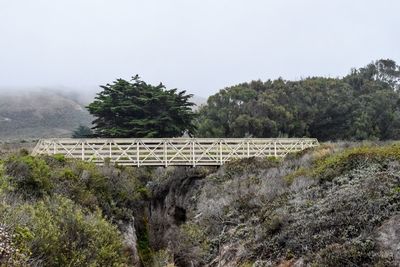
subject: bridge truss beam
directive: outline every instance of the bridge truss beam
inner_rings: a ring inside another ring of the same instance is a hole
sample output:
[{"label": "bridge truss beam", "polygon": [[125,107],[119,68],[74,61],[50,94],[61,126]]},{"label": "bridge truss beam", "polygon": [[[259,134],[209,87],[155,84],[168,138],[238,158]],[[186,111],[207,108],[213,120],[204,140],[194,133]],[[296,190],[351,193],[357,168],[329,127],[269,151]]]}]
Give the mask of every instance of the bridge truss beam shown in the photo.
[{"label": "bridge truss beam", "polygon": [[181,138],[159,139],[155,138],[143,139],[131,139],[127,138],[119,139],[63,139],[44,139],[40,140],[34,149],[31,155],[44,155],[61,154],[67,157],[93,162],[100,165],[107,161],[121,165],[140,166],[168,166],[175,165],[198,166],[221,165],[233,159],[256,157],[285,157],[288,153],[300,151],[310,147],[314,147],[319,145],[317,139],[309,138],[245,138],[241,139],[225,138],[221,139],[209,138]]}]

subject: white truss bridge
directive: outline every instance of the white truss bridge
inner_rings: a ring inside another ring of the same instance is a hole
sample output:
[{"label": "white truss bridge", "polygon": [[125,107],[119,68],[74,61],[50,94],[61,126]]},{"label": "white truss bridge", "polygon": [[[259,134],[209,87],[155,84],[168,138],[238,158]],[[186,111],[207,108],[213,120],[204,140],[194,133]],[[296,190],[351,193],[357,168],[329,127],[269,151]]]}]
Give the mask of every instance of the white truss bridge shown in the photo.
[{"label": "white truss bridge", "polygon": [[160,139],[156,138],[134,139],[127,138],[119,139],[63,139],[44,139],[40,140],[34,149],[31,155],[48,155],[61,154],[66,157],[89,161],[102,165],[107,161],[121,165],[140,166],[168,166],[175,165],[198,166],[221,165],[233,159],[256,157],[284,157],[289,153],[295,152],[319,145],[317,139],[309,138],[244,138],[240,139],[226,138],[219,139],[215,138],[178,138]]}]

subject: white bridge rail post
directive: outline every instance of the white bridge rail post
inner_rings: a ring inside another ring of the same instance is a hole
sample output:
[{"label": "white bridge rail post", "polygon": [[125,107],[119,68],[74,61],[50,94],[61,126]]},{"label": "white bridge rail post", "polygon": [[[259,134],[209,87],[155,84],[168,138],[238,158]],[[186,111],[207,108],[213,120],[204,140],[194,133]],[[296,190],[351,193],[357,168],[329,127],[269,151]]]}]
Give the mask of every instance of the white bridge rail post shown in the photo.
[{"label": "white bridge rail post", "polygon": [[86,139],[56,138],[54,139],[41,139],[33,150],[32,155],[42,155],[61,154],[66,157],[89,161],[102,165],[107,161],[121,165],[142,166],[163,166],[167,167],[172,165],[197,166],[223,165],[224,163],[235,159],[255,157],[285,157],[288,153],[297,152],[311,147],[315,147],[319,145],[318,140],[313,138],[217,138],[179,138],[161,139],[153,138],[133,139],[127,138],[105,139],[98,138]]}]

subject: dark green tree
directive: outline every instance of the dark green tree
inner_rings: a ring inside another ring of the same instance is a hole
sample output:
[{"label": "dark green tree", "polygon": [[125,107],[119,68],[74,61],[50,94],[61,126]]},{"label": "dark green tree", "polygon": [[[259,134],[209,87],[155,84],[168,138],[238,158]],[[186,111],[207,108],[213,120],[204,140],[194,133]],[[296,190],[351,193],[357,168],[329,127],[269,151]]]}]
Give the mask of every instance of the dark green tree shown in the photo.
[{"label": "dark green tree", "polygon": [[74,131],[72,135],[73,138],[88,138],[93,136],[93,132],[90,127],[82,125],[79,125]]},{"label": "dark green tree", "polygon": [[95,101],[88,105],[89,112],[96,118],[93,122],[95,135],[101,137],[176,137],[181,136],[186,133],[190,135],[194,134],[195,128],[193,121],[195,114],[192,110],[194,103],[190,102],[191,94],[186,94],[186,91],[179,92],[175,89],[167,90],[163,84],[155,86],[143,82],[137,74],[131,81],[119,79],[110,84],[100,87],[104,90],[97,94]]}]

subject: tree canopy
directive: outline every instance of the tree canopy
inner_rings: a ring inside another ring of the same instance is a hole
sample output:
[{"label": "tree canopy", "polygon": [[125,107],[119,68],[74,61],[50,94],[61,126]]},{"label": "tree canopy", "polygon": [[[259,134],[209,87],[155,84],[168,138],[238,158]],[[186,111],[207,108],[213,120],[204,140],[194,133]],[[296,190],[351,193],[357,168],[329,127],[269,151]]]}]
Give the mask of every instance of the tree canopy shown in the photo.
[{"label": "tree canopy", "polygon": [[400,139],[400,67],[392,60],[379,60],[359,69],[353,69],[350,74],[342,78],[334,78],[312,77],[297,81],[287,81],[282,79],[244,83],[223,89],[208,99],[207,104],[200,108],[197,121],[198,129],[198,136],[205,137],[297,137],[310,136],[325,140]]},{"label": "tree canopy", "polygon": [[93,136],[93,133],[90,127],[83,125],[79,125],[73,132],[72,137],[75,138],[89,138]]},{"label": "tree canopy", "polygon": [[130,82],[123,79],[119,79],[110,84],[101,87],[103,90],[96,96],[95,101],[88,105],[89,112],[95,117],[93,130],[96,136],[103,137],[174,137],[181,136],[186,133],[190,135],[194,133],[195,128],[193,121],[195,114],[192,110],[193,103],[189,101],[192,95],[176,89],[167,90],[163,84],[155,86],[143,82],[137,74]]}]

